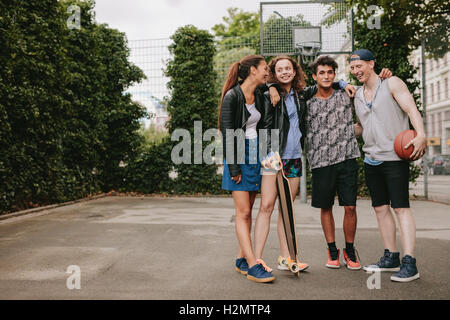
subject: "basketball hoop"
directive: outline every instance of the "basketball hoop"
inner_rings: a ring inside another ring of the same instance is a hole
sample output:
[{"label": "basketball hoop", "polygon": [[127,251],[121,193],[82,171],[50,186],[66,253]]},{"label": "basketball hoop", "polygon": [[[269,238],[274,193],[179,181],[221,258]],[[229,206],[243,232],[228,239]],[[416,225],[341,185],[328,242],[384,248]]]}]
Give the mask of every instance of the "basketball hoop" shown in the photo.
[{"label": "basketball hoop", "polygon": [[322,31],[320,26],[318,27],[313,27],[294,27],[292,33],[293,31],[293,46],[296,54],[302,57],[302,64],[308,64],[315,60],[321,50],[322,45],[322,41],[321,35]]},{"label": "basketball hoop", "polygon": [[300,42],[296,43],[296,47],[294,48],[300,53],[298,54],[302,57],[302,61],[305,63],[309,63],[315,60],[317,57],[320,51],[321,47],[321,42],[319,41],[306,41],[304,42]]}]

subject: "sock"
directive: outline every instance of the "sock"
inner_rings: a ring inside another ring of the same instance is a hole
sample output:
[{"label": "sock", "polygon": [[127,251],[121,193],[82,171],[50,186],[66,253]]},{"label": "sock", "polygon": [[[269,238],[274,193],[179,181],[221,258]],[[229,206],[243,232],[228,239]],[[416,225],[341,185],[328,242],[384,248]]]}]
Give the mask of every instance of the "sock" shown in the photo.
[{"label": "sock", "polygon": [[354,248],[353,243],[346,242],[346,251],[347,253],[355,251],[354,250]]},{"label": "sock", "polygon": [[331,242],[333,243],[328,243],[328,247],[330,252],[330,255],[332,260],[336,260],[338,255],[338,250],[337,250],[335,242]]},{"label": "sock", "polygon": [[351,261],[356,262],[356,260],[353,243],[346,242],[346,250],[345,250],[347,254]]}]

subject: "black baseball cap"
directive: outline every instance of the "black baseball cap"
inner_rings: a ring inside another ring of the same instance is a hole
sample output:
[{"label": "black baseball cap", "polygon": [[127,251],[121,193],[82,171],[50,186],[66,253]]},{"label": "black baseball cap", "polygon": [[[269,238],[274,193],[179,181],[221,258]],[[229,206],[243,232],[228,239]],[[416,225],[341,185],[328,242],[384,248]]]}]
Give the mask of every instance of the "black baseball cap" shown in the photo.
[{"label": "black baseball cap", "polygon": [[[359,60],[370,61],[375,60],[373,53],[369,50],[365,49],[360,49],[355,51],[350,55],[349,62]],[[353,57],[354,55],[359,56],[357,57]]]}]

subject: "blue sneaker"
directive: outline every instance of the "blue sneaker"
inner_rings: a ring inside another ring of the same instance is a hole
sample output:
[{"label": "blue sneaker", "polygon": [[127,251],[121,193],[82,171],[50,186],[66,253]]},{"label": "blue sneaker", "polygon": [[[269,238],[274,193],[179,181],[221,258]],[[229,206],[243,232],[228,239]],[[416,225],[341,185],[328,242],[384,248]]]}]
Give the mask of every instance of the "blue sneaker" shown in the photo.
[{"label": "blue sneaker", "polygon": [[263,266],[262,264],[255,264],[254,266],[248,269],[247,279],[262,283],[266,282],[270,282],[274,280],[275,280],[275,278],[271,273],[266,271]]},{"label": "blue sneaker", "polygon": [[373,272],[377,271],[384,272],[398,272],[400,269],[400,265],[399,252],[391,252],[387,249],[385,249],[384,254],[377,263],[366,266],[363,267],[364,270],[368,272]]},{"label": "blue sneaker", "polygon": [[235,270],[240,273],[244,275],[247,275],[249,267],[246,259],[244,258],[237,258],[235,264]]},{"label": "blue sneaker", "polygon": [[401,282],[409,282],[420,278],[420,276],[418,270],[416,266],[416,259],[408,255],[405,255],[402,260],[402,263],[400,267],[400,271],[390,277],[392,281]]}]

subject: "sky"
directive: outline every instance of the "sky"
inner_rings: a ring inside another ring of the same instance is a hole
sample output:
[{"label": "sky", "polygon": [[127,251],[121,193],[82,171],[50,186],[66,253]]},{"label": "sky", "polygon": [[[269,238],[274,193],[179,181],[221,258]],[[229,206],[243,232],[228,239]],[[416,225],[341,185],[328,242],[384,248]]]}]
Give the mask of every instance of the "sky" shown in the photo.
[{"label": "sky", "polygon": [[96,0],[95,13],[96,11],[96,21],[100,23],[106,23],[111,27],[126,33],[128,40],[153,39],[169,38],[180,27],[189,24],[196,26],[197,28],[211,31],[211,27],[215,25],[223,22],[222,17],[227,16],[227,9],[231,7],[236,7],[241,8],[246,11],[258,12],[260,7],[260,0]]}]

